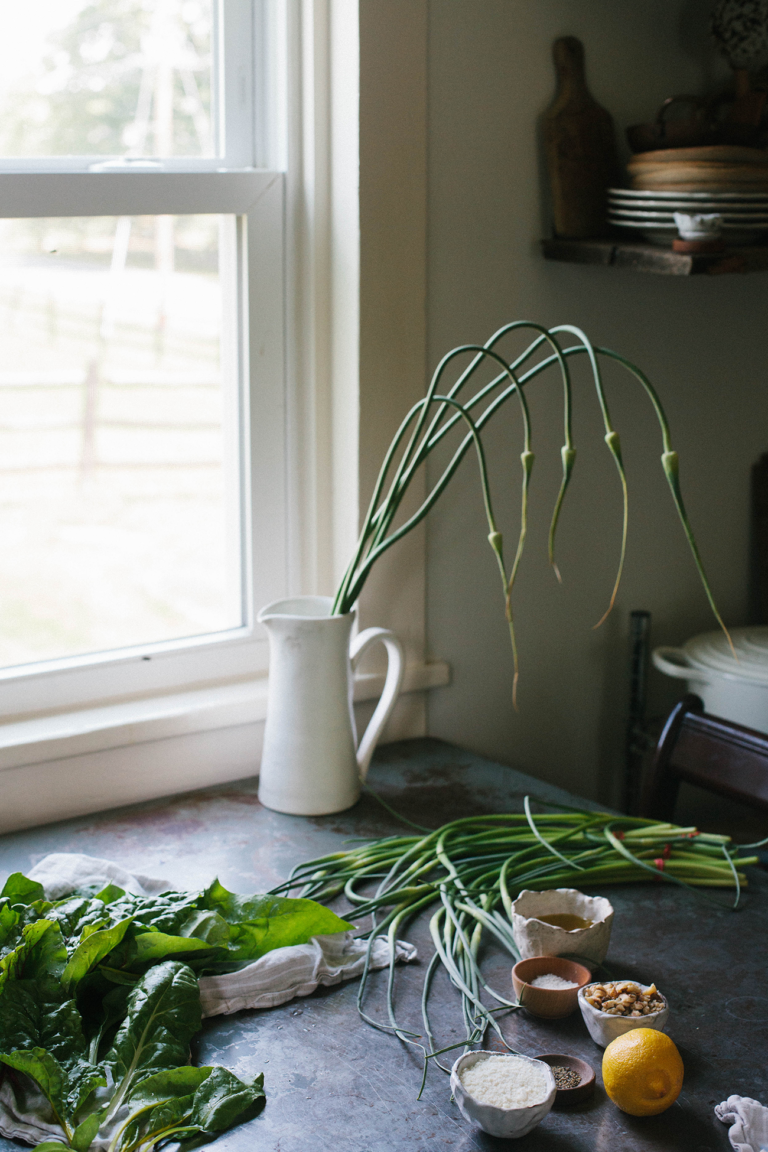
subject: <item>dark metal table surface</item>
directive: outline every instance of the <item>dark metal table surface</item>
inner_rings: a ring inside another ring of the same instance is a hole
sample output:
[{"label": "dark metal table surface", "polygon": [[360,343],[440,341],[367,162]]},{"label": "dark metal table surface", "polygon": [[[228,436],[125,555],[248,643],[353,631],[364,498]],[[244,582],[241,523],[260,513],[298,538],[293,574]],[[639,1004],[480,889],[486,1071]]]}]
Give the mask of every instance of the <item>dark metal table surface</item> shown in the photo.
[{"label": "dark metal table surface", "polygon": [[[581,1056],[597,1070],[598,1086],[593,1100],[579,1109],[551,1112],[539,1127],[513,1145],[521,1152],[651,1152],[726,1152],[728,1131],[713,1117],[713,1106],[733,1093],[768,1101],[768,991],[765,986],[768,931],[768,877],[752,868],[743,910],[733,915],[666,883],[606,888],[616,911],[608,963],[617,975],[657,982],[672,1004],[668,1029],[685,1061],[685,1082],[679,1101],[660,1117],[636,1119],[621,1113],[606,1097],[600,1082],[601,1050],[592,1042],[578,1013],[563,1021],[542,1022],[517,1011],[504,1019],[503,1031],[515,1049],[532,1054],[557,1051]],[[215,1152],[375,1152],[496,1149],[513,1146],[465,1123],[451,1099],[446,1075],[432,1069],[422,1100],[416,1101],[421,1072],[417,1054],[358,1020],[356,980],[267,1011],[252,1011],[206,1021],[192,1055],[198,1063],[219,1062],[246,1079],[264,1070],[268,1105],[258,1118],[218,1138]],[[245,893],[264,890],[283,880],[295,862],[338,848],[348,836],[382,836],[402,829],[370,796],[342,815],[309,819],[279,815],[258,805],[256,780],[248,780],[0,837],[0,875],[29,868],[50,851],[84,852],[169,881],[178,888],[202,887],[216,874],[228,888]],[[433,826],[460,815],[520,809],[526,791],[545,799],[594,807],[546,784],[433,739],[390,745],[378,751],[369,781],[403,815]],[[408,935],[418,945],[421,961],[399,969],[397,998],[402,1021],[420,1031],[420,988],[431,947],[424,917]],[[437,1039],[447,1045],[462,1037],[459,998],[441,972],[433,991]],[[494,986],[509,985],[510,958],[489,945],[485,963]],[[382,1019],[384,973],[376,976],[368,1007]],[[0,1138],[0,1152],[24,1147]]]}]

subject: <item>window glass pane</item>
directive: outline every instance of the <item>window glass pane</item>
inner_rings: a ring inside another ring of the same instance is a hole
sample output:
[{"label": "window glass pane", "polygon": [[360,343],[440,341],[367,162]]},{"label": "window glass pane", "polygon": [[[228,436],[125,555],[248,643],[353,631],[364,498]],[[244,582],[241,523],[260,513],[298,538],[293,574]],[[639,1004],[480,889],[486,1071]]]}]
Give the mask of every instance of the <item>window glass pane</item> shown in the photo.
[{"label": "window glass pane", "polygon": [[0,157],[32,157],[82,155],[125,157],[210,157],[216,155],[212,88],[213,0],[0,0]]},{"label": "window glass pane", "polygon": [[200,216],[0,220],[0,536],[0,666],[214,632],[241,624],[236,382],[226,365],[234,358],[222,333],[222,295],[230,290],[227,268],[234,252],[234,217]]}]

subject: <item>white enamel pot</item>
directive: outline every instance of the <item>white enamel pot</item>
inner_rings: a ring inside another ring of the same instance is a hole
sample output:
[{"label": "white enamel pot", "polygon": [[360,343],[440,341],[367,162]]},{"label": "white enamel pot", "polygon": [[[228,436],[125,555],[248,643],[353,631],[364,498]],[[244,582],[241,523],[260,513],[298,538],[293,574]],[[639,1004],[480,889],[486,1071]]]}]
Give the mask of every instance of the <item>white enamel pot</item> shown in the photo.
[{"label": "white enamel pot", "polygon": [[678,648],[662,646],[655,649],[652,656],[655,667],[670,677],[686,681],[689,690],[702,698],[705,712],[763,732],[768,732],[768,627],[746,627],[731,630],[736,657],[731,649],[724,634],[720,630],[697,635]]}]

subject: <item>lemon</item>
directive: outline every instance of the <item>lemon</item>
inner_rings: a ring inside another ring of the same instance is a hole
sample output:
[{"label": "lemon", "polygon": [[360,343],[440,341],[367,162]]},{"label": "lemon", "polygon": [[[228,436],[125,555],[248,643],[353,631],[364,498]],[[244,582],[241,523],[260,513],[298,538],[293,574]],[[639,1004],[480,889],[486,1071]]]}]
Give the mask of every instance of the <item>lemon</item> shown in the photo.
[{"label": "lemon", "polygon": [[613,1040],[605,1049],[602,1065],[604,1087],[609,1097],[622,1111],[635,1116],[652,1116],[663,1112],[673,1104],[681,1091],[684,1072],[682,1059],[673,1041],[664,1033],[648,1028],[637,1028]]}]

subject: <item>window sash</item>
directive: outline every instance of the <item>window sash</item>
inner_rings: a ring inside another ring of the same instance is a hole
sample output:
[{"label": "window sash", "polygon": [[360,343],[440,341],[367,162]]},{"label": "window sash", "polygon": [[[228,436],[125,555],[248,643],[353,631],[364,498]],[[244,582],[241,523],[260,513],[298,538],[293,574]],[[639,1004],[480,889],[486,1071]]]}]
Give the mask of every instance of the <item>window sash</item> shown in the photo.
[{"label": "window sash", "polygon": [[243,215],[249,213],[258,200],[280,175],[276,172],[251,169],[209,172],[155,172],[151,171],[58,173],[50,172],[0,172],[0,218],[109,215],[176,215],[210,213]]},{"label": "window sash", "polygon": [[265,81],[272,85],[275,57],[284,17],[280,0],[214,0],[214,54],[212,116],[214,121],[214,138],[218,144],[218,156],[205,158],[187,157],[137,158],[97,155],[34,157],[0,157],[0,172],[46,172],[53,173],[103,171],[212,171],[254,167],[262,138],[268,133],[267,122],[274,119],[270,105],[275,103],[276,92],[267,91]]},{"label": "window sash", "polygon": [[0,173],[0,216],[7,217],[37,216],[231,214],[238,217],[234,278],[236,301],[229,311],[238,358],[237,373],[243,486],[241,508],[244,561],[244,626],[228,631],[9,668],[0,671],[0,718],[80,707],[91,701],[164,693],[189,684],[244,677],[267,670],[266,640],[254,633],[253,608],[283,595],[287,586],[287,518],[285,473],[283,228],[284,177],[280,172],[253,171],[186,174],[146,172],[94,173]]},{"label": "window sash", "polygon": [[225,279],[234,285],[234,301],[225,322],[234,325],[229,344],[236,349],[242,487],[240,504],[243,547],[243,626],[228,631],[1,669],[0,720],[60,712],[131,697],[162,696],[188,686],[238,680],[267,672],[267,639],[254,628],[254,608],[288,593],[289,521],[286,465],[285,260],[285,175],[276,169],[285,159],[286,0],[218,0],[214,106],[221,156],[208,159],[183,157],[133,161],[99,156],[0,159],[0,217],[223,214],[237,217],[235,267]]}]

